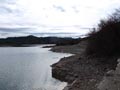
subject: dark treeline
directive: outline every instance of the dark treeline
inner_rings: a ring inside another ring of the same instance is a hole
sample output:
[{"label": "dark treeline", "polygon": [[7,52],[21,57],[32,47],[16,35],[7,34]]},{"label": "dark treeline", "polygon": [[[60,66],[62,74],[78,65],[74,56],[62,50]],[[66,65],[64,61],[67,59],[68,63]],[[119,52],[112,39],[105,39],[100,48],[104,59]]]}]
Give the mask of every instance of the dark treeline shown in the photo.
[{"label": "dark treeline", "polygon": [[89,40],[86,51],[87,55],[100,56],[111,56],[118,55],[119,57],[120,53],[120,9],[118,9],[106,19],[105,20],[101,20],[99,24],[98,23],[98,27],[93,30],[89,35]]},{"label": "dark treeline", "polygon": [[49,44],[64,45],[70,45],[79,43],[80,39],[81,38],[75,39],[71,38],[67,38],[53,37],[37,37],[30,35],[31,36],[17,37],[9,37],[4,39],[0,39],[0,46],[20,46],[34,44]]}]

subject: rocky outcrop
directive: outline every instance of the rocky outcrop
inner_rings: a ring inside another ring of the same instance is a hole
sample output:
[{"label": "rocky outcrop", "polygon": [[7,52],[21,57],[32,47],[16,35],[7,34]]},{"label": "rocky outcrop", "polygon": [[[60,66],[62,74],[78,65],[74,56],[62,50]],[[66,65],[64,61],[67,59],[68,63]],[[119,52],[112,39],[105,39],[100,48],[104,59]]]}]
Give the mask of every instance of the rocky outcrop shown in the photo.
[{"label": "rocky outcrop", "polygon": [[71,57],[66,57],[61,59],[59,62],[52,65],[52,75],[53,77],[62,81],[69,82],[67,83],[72,83],[74,80],[78,78],[78,72],[77,74],[78,71],[76,70],[80,70],[73,65],[78,65],[75,63],[80,63],[78,61],[78,57],[76,56],[69,56]]},{"label": "rocky outcrop", "polygon": [[[114,56],[106,57],[86,57],[84,53],[85,48],[87,43],[88,42],[84,41],[79,44],[70,46],[61,46],[55,47],[52,49],[53,51],[69,53],[69,52],[75,54],[72,56],[63,58],[58,62],[52,65],[52,75],[53,77],[62,81],[68,82],[68,85],[63,89],[66,90],[100,90],[107,90],[105,89],[100,89],[101,85],[105,85],[100,83],[103,79],[103,78],[106,74],[108,71],[113,70],[116,68],[117,62],[118,57]],[[109,90],[113,90],[111,89],[106,89]],[[99,85],[99,89],[98,87]],[[115,90],[117,90],[116,88]],[[119,88],[118,90],[120,90]],[[106,61],[108,62],[105,62]]]},{"label": "rocky outcrop", "polygon": [[120,59],[118,59],[118,64],[115,70],[112,70],[108,71],[106,75],[103,79],[98,86],[98,89],[101,90],[120,90]]},{"label": "rocky outcrop", "polygon": [[104,60],[109,59],[117,59],[115,58],[97,58],[89,59],[85,57],[81,57],[80,55],[74,55],[74,56],[62,58],[60,61],[52,65],[52,75],[53,77],[62,81],[68,82],[68,86],[64,88],[66,89],[63,90],[98,90],[97,85],[98,84],[99,84],[103,77],[106,73],[107,72],[110,70],[115,68],[116,67],[116,63],[106,64],[105,64],[101,62],[98,61],[100,61],[104,59]]}]

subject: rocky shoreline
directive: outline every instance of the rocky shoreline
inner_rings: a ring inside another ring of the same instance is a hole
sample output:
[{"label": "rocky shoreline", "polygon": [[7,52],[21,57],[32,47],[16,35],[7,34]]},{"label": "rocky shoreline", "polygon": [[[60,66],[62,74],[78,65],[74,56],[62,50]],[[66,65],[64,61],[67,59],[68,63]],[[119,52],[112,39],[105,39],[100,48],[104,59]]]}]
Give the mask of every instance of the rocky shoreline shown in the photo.
[{"label": "rocky shoreline", "polygon": [[[111,57],[97,58],[93,57],[95,58],[86,57],[84,54],[84,51],[86,47],[87,41],[83,41],[76,45],[62,46],[57,46],[52,48],[51,50],[57,52],[71,53],[75,55],[69,57],[65,57],[60,60],[60,61],[52,65],[52,75],[53,77],[62,81],[68,82],[68,86],[63,89],[66,90],[99,90],[98,86],[99,87],[100,87],[99,85],[102,81],[105,75],[107,75],[107,72],[111,70],[115,70],[116,66],[117,66],[117,62],[115,62],[118,57]],[[107,60],[106,59],[114,62],[109,62],[106,64],[101,62],[105,60]],[[111,90],[109,89],[99,89],[102,90]],[[120,89],[115,89],[116,90],[120,90]],[[114,89],[110,89],[113,90],[115,90]]]}]

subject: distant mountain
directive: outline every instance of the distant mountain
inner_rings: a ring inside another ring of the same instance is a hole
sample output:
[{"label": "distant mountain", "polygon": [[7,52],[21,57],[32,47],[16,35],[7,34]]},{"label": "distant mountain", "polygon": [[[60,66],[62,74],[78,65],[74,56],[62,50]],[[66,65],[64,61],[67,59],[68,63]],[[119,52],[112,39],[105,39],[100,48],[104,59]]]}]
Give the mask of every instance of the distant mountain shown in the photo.
[{"label": "distant mountain", "polygon": [[9,37],[5,39],[0,39],[0,46],[21,46],[33,44],[51,44],[62,45],[66,45],[79,43],[80,39],[81,38],[75,39],[71,38],[67,38],[53,37],[38,37],[31,35],[30,36],[18,37]]}]

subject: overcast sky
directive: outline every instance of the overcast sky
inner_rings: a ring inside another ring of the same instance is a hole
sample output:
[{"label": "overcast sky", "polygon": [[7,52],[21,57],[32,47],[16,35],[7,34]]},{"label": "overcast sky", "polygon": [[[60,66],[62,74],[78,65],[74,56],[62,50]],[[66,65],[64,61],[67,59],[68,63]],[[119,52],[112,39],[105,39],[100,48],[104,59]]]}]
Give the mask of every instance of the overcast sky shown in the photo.
[{"label": "overcast sky", "polygon": [[89,28],[93,28],[98,23],[100,19],[104,18],[110,14],[112,13],[115,8],[119,8],[120,4],[120,0],[0,0],[0,37],[14,36],[23,35],[33,34],[39,36],[41,32],[44,36],[46,32],[48,36],[49,33],[52,33],[52,36],[54,32],[56,34],[60,33],[62,34],[65,33],[70,33],[70,35],[72,35],[71,33],[74,33],[74,35],[81,34],[85,34],[88,30]]}]

